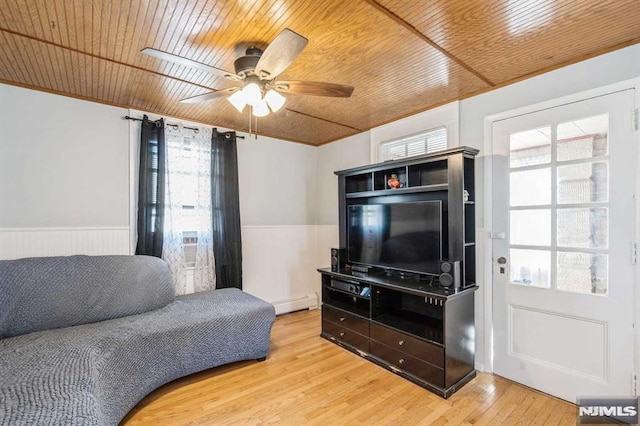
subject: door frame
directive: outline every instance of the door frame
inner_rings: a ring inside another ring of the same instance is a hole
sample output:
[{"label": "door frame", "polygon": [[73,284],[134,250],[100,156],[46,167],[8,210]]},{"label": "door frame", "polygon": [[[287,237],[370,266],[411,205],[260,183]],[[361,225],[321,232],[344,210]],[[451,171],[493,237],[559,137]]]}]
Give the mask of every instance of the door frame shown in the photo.
[{"label": "door frame", "polygon": [[[629,89],[635,89],[635,107],[640,108],[640,77],[639,77],[538,103],[491,115],[484,117],[484,125],[483,166],[484,170],[483,193],[483,208],[485,236],[481,250],[484,254],[483,268],[484,312],[483,330],[484,350],[484,371],[493,373],[493,277],[493,252],[491,235],[493,229],[493,123],[500,121],[535,112],[585,100]],[[633,312],[634,322],[634,346],[635,350],[634,359],[634,370],[636,377],[636,387],[640,387],[638,380],[640,373],[640,343],[640,260],[633,266],[634,300]],[[638,224],[634,241],[640,241],[640,223],[638,223],[640,214],[640,172],[636,175],[635,195],[636,212],[635,220]],[[640,130],[636,130],[636,140],[640,145]],[[636,163],[640,169],[640,153]],[[636,395],[640,394],[640,389],[636,389]]]}]

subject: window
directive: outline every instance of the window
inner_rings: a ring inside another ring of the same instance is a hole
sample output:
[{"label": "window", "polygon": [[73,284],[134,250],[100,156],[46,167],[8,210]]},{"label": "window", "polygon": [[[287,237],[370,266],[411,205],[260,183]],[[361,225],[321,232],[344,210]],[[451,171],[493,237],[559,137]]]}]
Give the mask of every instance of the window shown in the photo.
[{"label": "window", "polygon": [[150,206],[151,222],[150,229],[155,229],[156,225],[158,205],[157,189],[158,181],[158,173],[159,169],[158,164],[158,143],[157,138],[149,140],[149,145],[150,161],[148,165],[147,172],[151,182],[151,188],[154,188],[150,192],[150,202],[146,205]]},{"label": "window", "polygon": [[384,142],[379,145],[379,157],[380,161],[385,161],[399,159],[419,155],[430,153],[436,151],[447,149],[447,127],[443,126],[437,128],[428,130],[424,132],[410,136]]},{"label": "window", "polygon": [[609,234],[609,146],[608,136],[609,120],[608,113],[554,125],[510,134],[510,192],[509,201],[510,231],[511,283],[589,294],[608,294]]},{"label": "window", "polygon": [[184,130],[179,133],[169,131],[167,139],[168,183],[168,196],[171,219],[164,222],[168,232],[174,231],[182,234],[182,247],[184,251],[184,267],[195,267],[196,261],[199,234],[205,233],[209,237],[211,224],[210,184],[211,180],[210,167],[210,149],[207,139],[202,143],[196,139],[194,131]]},{"label": "window", "polygon": [[[176,229],[182,232],[185,262],[185,266],[192,268],[195,264],[197,241],[196,208],[198,195],[196,186],[191,183],[197,179],[195,159],[191,149],[192,141],[191,136],[185,135],[180,143],[171,142],[167,148],[168,160],[173,164],[180,164],[181,170],[174,174],[172,181],[173,186],[181,188],[180,195],[180,201],[183,211],[180,220],[175,221]],[[158,181],[158,143],[156,138],[150,141],[151,162],[148,169],[153,188],[157,187]],[[155,222],[157,218],[157,207],[158,203],[156,191],[151,191],[151,218],[152,224],[151,229],[155,229]],[[203,176],[208,179],[210,175]]]}]

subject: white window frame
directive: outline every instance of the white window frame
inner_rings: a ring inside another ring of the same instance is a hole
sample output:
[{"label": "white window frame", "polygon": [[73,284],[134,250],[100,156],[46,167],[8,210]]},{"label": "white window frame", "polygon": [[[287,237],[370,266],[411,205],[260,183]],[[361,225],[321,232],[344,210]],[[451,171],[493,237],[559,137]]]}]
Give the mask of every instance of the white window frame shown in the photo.
[{"label": "white window frame", "polygon": [[447,148],[459,147],[459,100],[451,103],[404,118],[375,128],[371,129],[370,134],[370,140],[371,162],[376,163],[383,160],[379,157],[380,148],[380,144],[391,140],[398,139],[411,135],[415,135],[433,129],[446,126],[447,130]]},{"label": "white window frame", "polygon": [[[397,159],[401,159],[443,150],[448,149],[448,134],[446,126],[441,126],[436,128],[430,129],[416,134],[405,136],[387,141],[381,142],[378,146],[378,154],[380,161],[388,161]],[[444,130],[444,146],[440,147],[434,147],[429,144],[428,135]],[[404,148],[404,155],[395,158],[385,157],[382,152],[386,145],[390,145],[394,148]],[[412,154],[408,152],[410,145],[419,144],[421,145],[419,152]]]}]

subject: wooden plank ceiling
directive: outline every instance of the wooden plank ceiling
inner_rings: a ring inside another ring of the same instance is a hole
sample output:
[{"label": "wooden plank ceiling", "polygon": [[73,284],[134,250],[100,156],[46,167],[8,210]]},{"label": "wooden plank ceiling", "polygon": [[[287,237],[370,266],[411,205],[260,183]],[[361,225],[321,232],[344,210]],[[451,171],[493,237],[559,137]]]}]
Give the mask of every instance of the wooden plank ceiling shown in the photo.
[{"label": "wooden plank ceiling", "polygon": [[263,48],[284,28],[292,29],[310,39],[306,49],[279,78],[283,80],[331,81],[356,87],[351,98],[327,98],[289,94],[284,109],[259,120],[259,134],[318,146],[424,110],[640,41],[640,11],[636,0],[324,0],[0,0],[0,82],[247,131],[248,113],[239,114],[224,98],[196,104],[180,104],[179,99],[236,85],[221,77],[140,54],[141,48],[148,46],[233,71],[233,62],[250,44]]}]

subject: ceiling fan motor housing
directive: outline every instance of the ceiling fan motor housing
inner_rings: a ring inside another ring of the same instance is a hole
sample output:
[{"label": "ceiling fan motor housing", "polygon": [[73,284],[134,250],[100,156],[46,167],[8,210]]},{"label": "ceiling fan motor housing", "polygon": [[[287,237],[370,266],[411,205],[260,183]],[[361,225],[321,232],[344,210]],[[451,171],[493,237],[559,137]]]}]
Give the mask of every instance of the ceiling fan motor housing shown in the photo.
[{"label": "ceiling fan motor housing", "polygon": [[236,74],[241,75],[247,75],[251,73],[255,70],[257,64],[263,52],[262,50],[254,47],[249,47],[246,51],[246,55],[238,58],[234,62],[234,66]]}]

